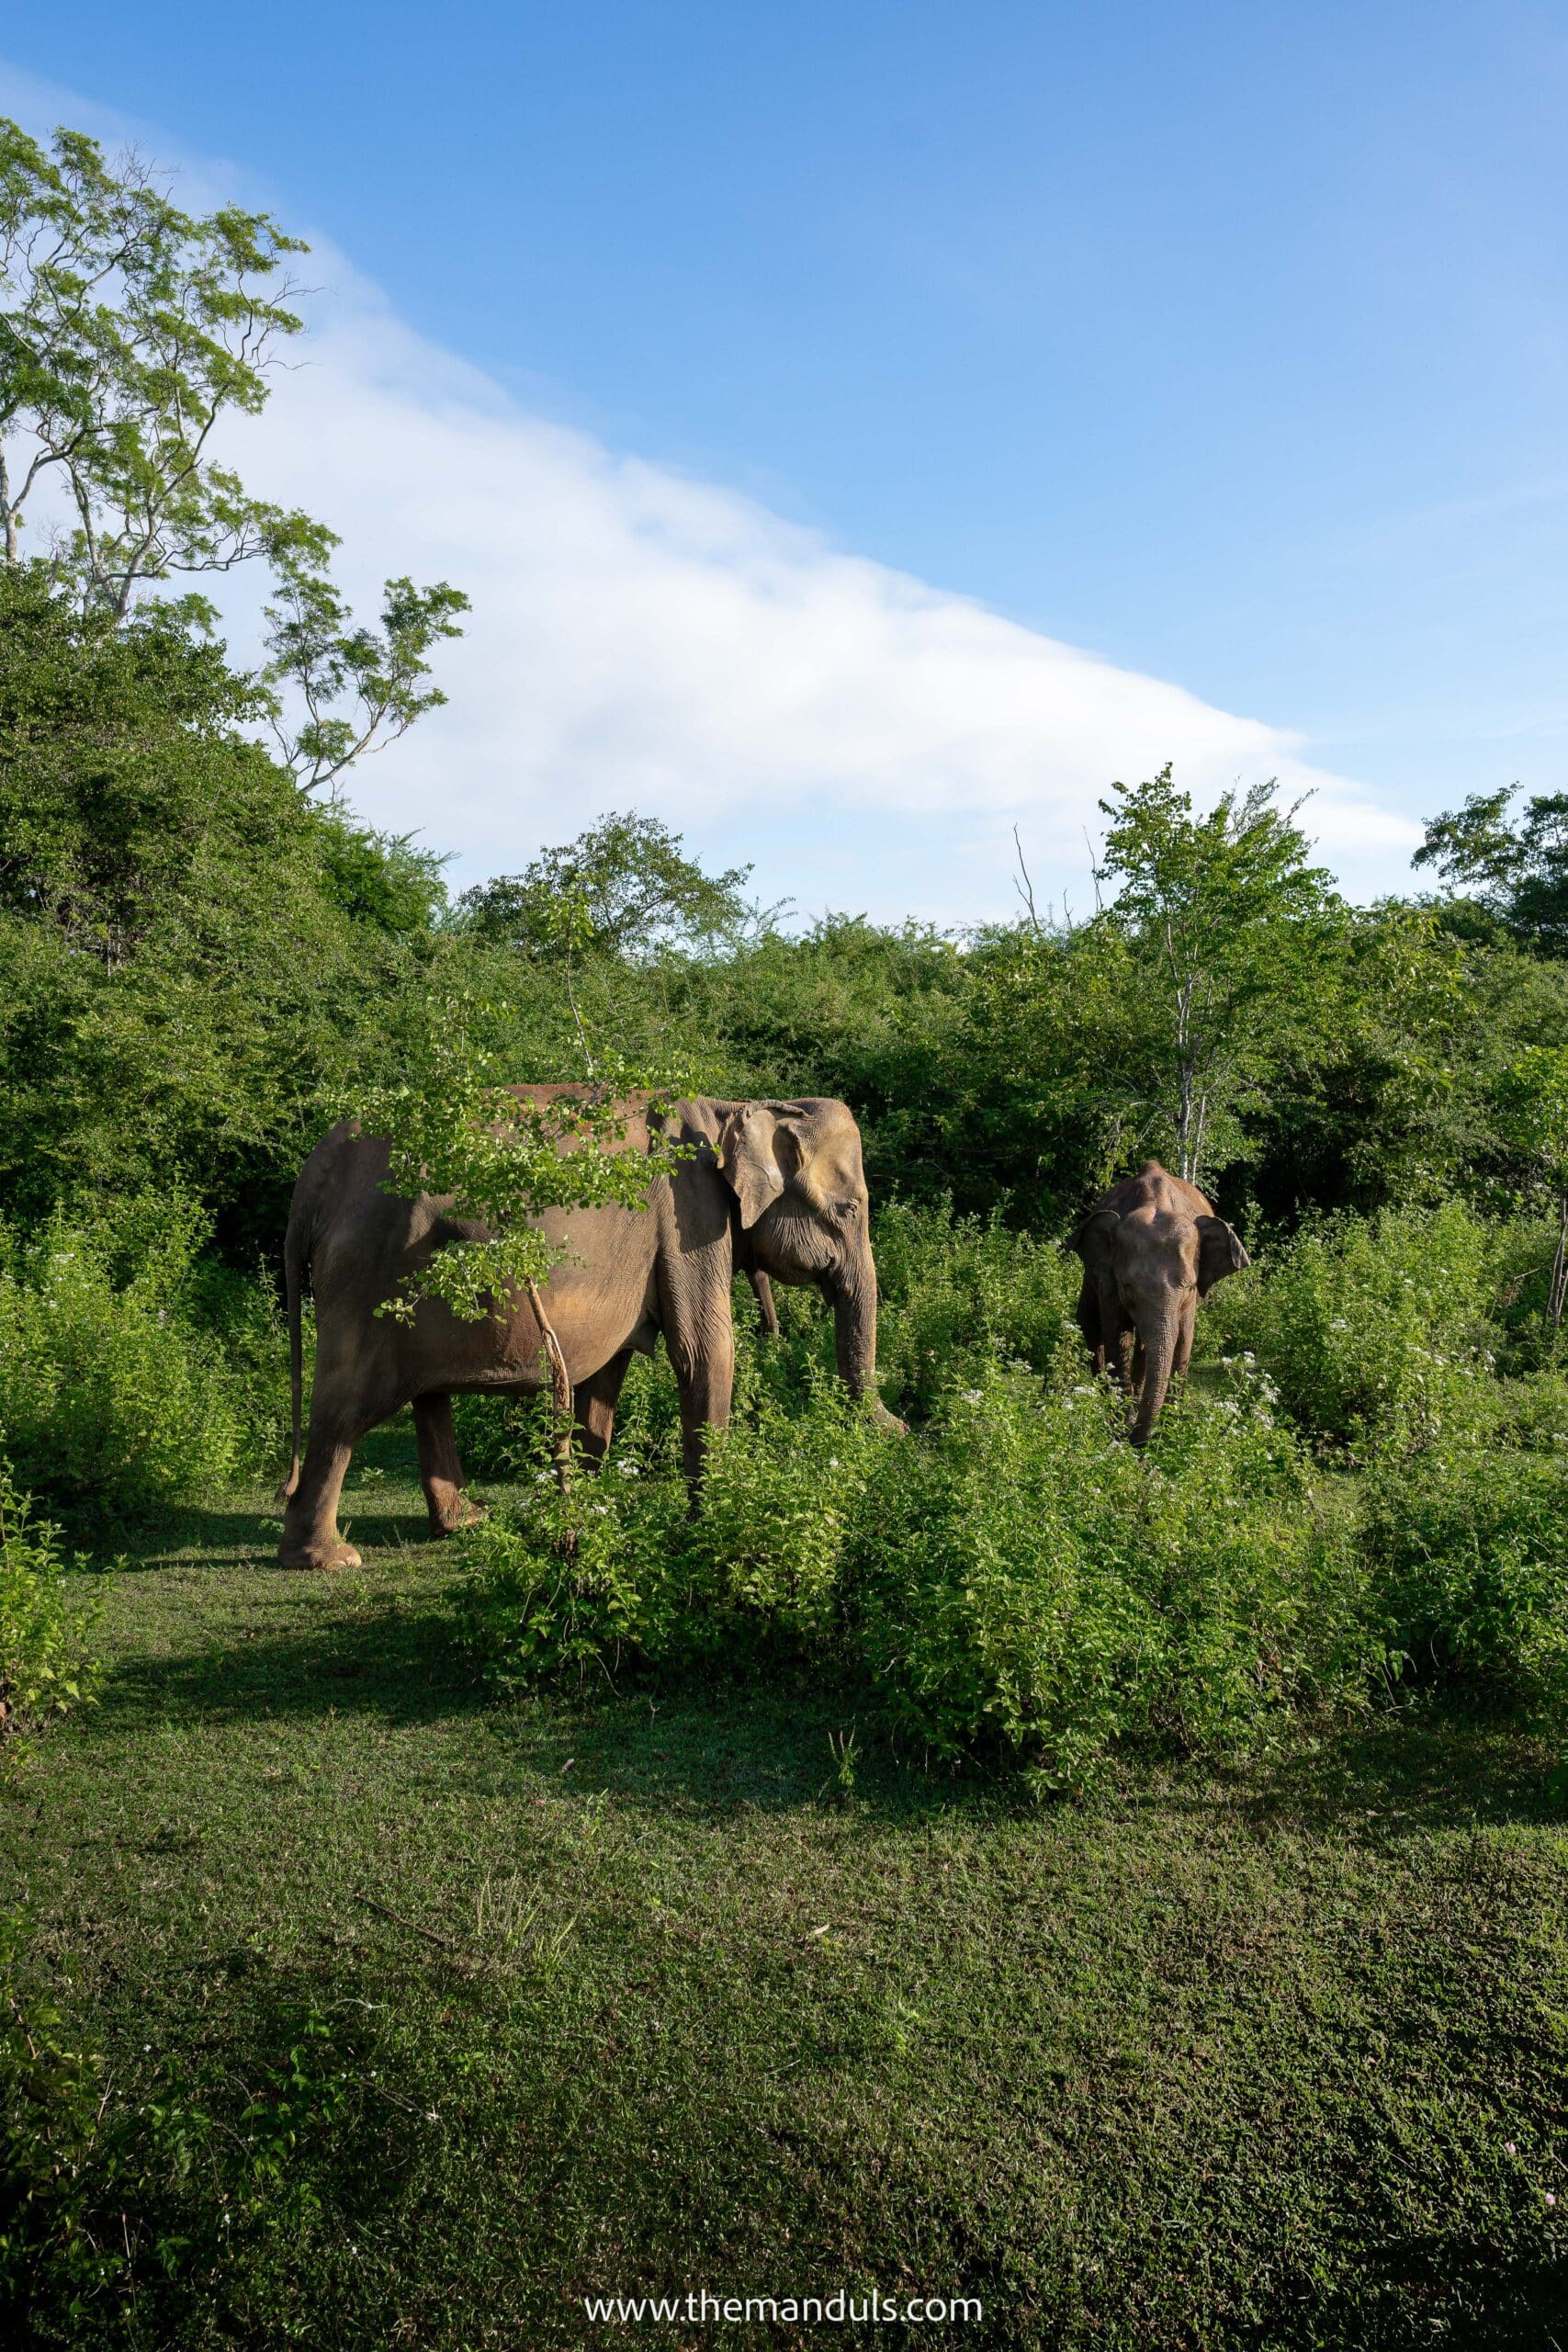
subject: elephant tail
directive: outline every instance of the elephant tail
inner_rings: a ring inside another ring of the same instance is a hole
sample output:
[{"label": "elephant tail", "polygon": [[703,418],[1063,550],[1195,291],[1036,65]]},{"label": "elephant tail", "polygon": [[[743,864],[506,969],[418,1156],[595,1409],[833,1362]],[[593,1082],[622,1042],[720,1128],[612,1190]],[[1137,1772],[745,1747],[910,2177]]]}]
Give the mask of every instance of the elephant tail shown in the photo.
[{"label": "elephant tail", "polygon": [[285,1245],[285,1285],[289,1340],[291,1408],[291,1461],[288,1476],[276,1492],[275,1501],[280,1505],[290,1499],[299,1483],[303,1378],[302,1295],[310,1261],[309,1238],[297,1203],[290,1213]]}]

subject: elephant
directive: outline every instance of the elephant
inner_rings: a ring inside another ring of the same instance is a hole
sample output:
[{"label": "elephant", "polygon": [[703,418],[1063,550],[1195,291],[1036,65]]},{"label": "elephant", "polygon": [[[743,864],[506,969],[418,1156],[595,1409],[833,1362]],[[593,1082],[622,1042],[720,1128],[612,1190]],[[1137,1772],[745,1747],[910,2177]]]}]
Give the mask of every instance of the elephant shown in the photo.
[{"label": "elephant", "polygon": [[[649,1183],[647,1205],[549,1210],[537,1222],[570,1252],[553,1271],[541,1299],[567,1363],[581,1451],[595,1467],[610,1444],[619,1393],[634,1351],[650,1353],[661,1334],[678,1382],[686,1475],[697,1490],[706,1431],[728,1421],[733,1373],[732,1275],[750,1277],[765,1332],[777,1331],[771,1283],[816,1284],[832,1305],[839,1374],[886,1427],[903,1430],[875,1393],[876,1283],[859,1129],[846,1103],[828,1097],[789,1101],[686,1100],[656,1111],[640,1097],[627,1101],[616,1149],[648,1152],[659,1137],[683,1147],[683,1156]],[[411,1323],[375,1313],[447,1240],[485,1238],[485,1227],[453,1216],[450,1199],[384,1192],[389,1144],[342,1123],[307,1158],[293,1194],[284,1254],[293,1400],[293,1461],[278,1498],[286,1506],[279,1557],[287,1566],[330,1568],[359,1564],[335,1524],[339,1495],[355,1443],[406,1404],[412,1406],[432,1535],[448,1534],[478,1515],[466,1498],[450,1405],[453,1393],[531,1393],[550,1383],[541,1325],[521,1294],[507,1296],[486,1320],[458,1319],[441,1300],[422,1299]],[[308,1441],[301,1466],[301,1294],[308,1276],[316,1299],[317,1341]],[[573,1089],[518,1086],[516,1096],[543,1105]]]},{"label": "elephant", "polygon": [[1198,1189],[1151,1159],[1104,1194],[1062,1245],[1080,1256],[1084,1270],[1077,1317],[1098,1371],[1111,1370],[1137,1400],[1130,1436],[1134,1446],[1146,1444],[1173,1378],[1184,1379],[1192,1349],[1196,1306],[1216,1283],[1251,1263],[1239,1238]]}]

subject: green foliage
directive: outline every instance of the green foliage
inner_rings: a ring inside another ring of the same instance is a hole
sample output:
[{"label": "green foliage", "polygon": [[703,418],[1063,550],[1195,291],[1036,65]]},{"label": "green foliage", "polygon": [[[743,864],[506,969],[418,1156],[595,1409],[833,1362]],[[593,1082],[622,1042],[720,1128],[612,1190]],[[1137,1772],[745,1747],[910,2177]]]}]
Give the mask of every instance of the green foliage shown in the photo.
[{"label": "green foliage", "polygon": [[123,619],[139,582],[221,570],[263,550],[298,561],[321,556],[328,537],[300,515],[253,499],[210,453],[211,433],[226,411],[254,413],[265,403],[268,346],[299,333],[301,320],[287,306],[295,289],[278,275],[288,257],[306,250],[266,216],[226,206],[204,220],[182,213],[133,157],[113,172],[98,144],[80,132],[59,130],[49,155],[11,120],[0,119],[0,517],[6,561],[16,563],[27,503],[38,483],[60,477],[79,517],[66,560],[85,600]]},{"label": "green foliage", "polygon": [[1373,1604],[1385,1617],[1391,1641],[1417,1679],[1454,1679],[1547,1720],[1560,1736],[1568,1690],[1568,1387],[1559,1379],[1516,1401],[1513,1416],[1495,1415],[1489,1426],[1456,1432],[1413,1461],[1379,1464],[1360,1496],[1359,1536],[1371,1572]]},{"label": "green foliage", "polygon": [[[468,610],[468,598],[445,582],[421,590],[408,575],[386,581],[379,629],[355,625],[338,591],[319,567],[288,565],[275,602],[266,607],[268,663],[263,674],[268,715],[282,759],[305,793],[333,783],[372,745],[396,741],[425,713],[445,704],[446,693],[430,684],[432,649],[462,634],[457,616]],[[296,703],[303,715],[290,723]],[[341,707],[347,697],[354,715]]]},{"label": "green foliage", "polygon": [[995,1211],[988,1218],[954,1217],[946,1204],[930,1209],[895,1204],[879,1218],[875,1258],[884,1308],[879,1328],[880,1391],[901,1415],[929,1418],[945,1395],[981,1377],[992,1361],[1066,1379],[1077,1373],[1082,1346],[1074,1314],[1083,1270],[1055,1243],[1009,1230]]},{"label": "green foliage", "polygon": [[343,2021],[310,2006],[272,2018],[263,2046],[250,2053],[243,2088],[211,2067],[151,2050],[117,2069],[69,2018],[35,1961],[22,1914],[0,1914],[0,2300],[15,2324],[49,2327],[53,2341],[141,2344],[154,2309],[160,2341],[191,2340],[197,2312],[224,2308],[234,2266],[283,2236],[310,2240],[321,2211],[320,2177],[340,2135],[378,2102]]},{"label": "green foliage", "polygon": [[391,1148],[384,1189],[406,1197],[424,1190],[451,1200],[453,1216],[478,1224],[485,1232],[450,1239],[380,1312],[409,1320],[421,1298],[440,1297],[461,1317],[482,1320],[509,1291],[544,1283],[570,1246],[530,1222],[549,1210],[611,1205],[645,1208],[649,1185],[684,1155],[685,1148],[661,1134],[657,1099],[649,1108],[649,1148],[627,1148],[627,1098],[637,1094],[640,1075],[616,1064],[593,1085],[556,1090],[542,1102],[520,1095],[510,1083],[503,1053],[494,1041],[498,1009],[466,995],[434,995],[413,1009],[403,1031],[399,1075],[384,1083],[349,1087],[337,1107],[367,1134],[388,1137]]},{"label": "green foliage", "polygon": [[[19,565],[26,506],[39,483],[59,480],[78,519],[48,570],[70,582],[85,613],[124,623],[139,588],[177,575],[214,574],[260,557],[276,576],[276,601],[267,606],[269,663],[254,689],[254,709],[269,716],[287,764],[307,792],[333,780],[376,741],[393,740],[446,696],[427,684],[431,648],[457,634],[468,599],[445,582],[422,590],[406,577],[387,582],[379,629],[355,625],[326,572],[336,535],[301,513],[254,498],[213,453],[213,437],[228,413],[257,413],[267,401],[274,345],[301,332],[283,266],[307,248],[265,216],[226,206],[205,220],[182,213],[134,155],[112,170],[100,145],[80,132],[58,131],[50,155],[12,121],[0,119],[0,562]],[[211,605],[191,594],[176,608],[186,623],[209,626]]]},{"label": "green foliage", "polygon": [[768,1349],[742,1343],[738,1418],[715,1440],[700,1511],[688,1515],[666,1371],[649,1369],[605,1469],[562,1498],[550,1487],[540,1436],[493,1454],[536,1496],[521,1519],[503,1512],[463,1539],[471,1570],[456,1589],[459,1621],[491,1687],[509,1690],[560,1668],[615,1679],[629,1669],[792,1657],[868,1682],[885,1722],[931,1757],[953,1758],[977,1747],[1022,1760],[1052,1785],[1084,1786],[1118,1746],[1149,1741],[1227,1751],[1268,1736],[1289,1704],[1359,1694],[1384,1655],[1353,1556],[1314,1502],[1298,1442],[1273,1415],[1267,1381],[1236,1366],[1222,1392],[1169,1412],[1146,1458],[1119,1442],[1122,1402],[1086,1375],[1068,1318],[1076,1268],[1026,1238],[938,1213],[898,1211],[889,1220],[884,1327],[885,1386],[927,1424],[914,1438],[889,1441],[825,1374],[819,1319],[802,1315]]},{"label": "green foliage", "polygon": [[1221,1751],[1264,1737],[1287,1702],[1353,1696],[1375,1661],[1350,1564],[1310,1508],[1293,1447],[1259,1405],[1180,1408],[1168,1415],[1146,1460],[1113,1442],[1120,1407],[1093,1386],[1046,1397],[1016,1373],[964,1394],[910,1459],[886,1467],[858,1566],[863,1653],[890,1720],[938,1755],[953,1755],[979,1740],[1022,1758],[1052,1786],[1077,1787],[1097,1778],[1112,1746],[1153,1737],[1189,1749]]},{"label": "green foliage", "polygon": [[0,1184],[13,1216],[45,1216],[66,1193],[130,1194],[183,1181],[247,1235],[246,1259],[276,1241],[298,1163],[323,1124],[322,1100],[352,1059],[361,1067],[383,1033],[387,1006],[420,981],[438,885],[411,852],[301,801],[288,776],[237,732],[248,696],[215,649],[156,609],[111,632],[79,620],[38,571],[0,570],[0,1080],[8,1111],[0,1142]]},{"label": "green foliage", "polygon": [[[23,1487],[83,1526],[134,1520],[226,1484],[259,1446],[275,1443],[275,1428],[250,1410],[240,1380],[200,1307],[196,1259],[204,1224],[189,1201],[141,1202],[117,1218],[91,1223],[57,1215],[26,1238],[0,1233],[0,1442]],[[227,1284],[231,1327],[256,1319],[236,1311]]]},{"label": "green foliage", "polygon": [[[750,867],[710,876],[683,854],[681,838],[657,820],[630,813],[606,816],[572,843],[543,852],[521,875],[498,876],[468,891],[459,902],[462,919],[479,933],[526,957],[548,963],[565,961],[572,953],[637,964],[672,948],[708,948],[736,937],[747,911],[741,895]],[[577,922],[563,926],[563,912],[576,913]]]},{"label": "green foliage", "polygon": [[1537,1046],[1506,1069],[1496,1087],[1499,1136],[1504,1147],[1519,1166],[1527,1194],[1545,1190],[1556,1212],[1558,1230],[1546,1298],[1546,1317],[1555,1331],[1562,1326],[1568,1292],[1568,1047]]},{"label": "green foliage", "polygon": [[1273,784],[1222,796],[1212,811],[1199,818],[1168,767],[1147,784],[1113,786],[1117,800],[1100,804],[1111,820],[1095,879],[1113,887],[1114,903],[1097,922],[1126,953],[1134,987],[1124,1001],[1144,1035],[1127,1040],[1133,1054],[1129,1109],[1181,1176],[1191,1181],[1235,1156],[1235,1114],[1253,1104],[1291,1048],[1324,1015],[1324,993],[1334,985],[1343,928],[1340,907],[1326,870],[1307,864],[1308,842],[1300,830],[1273,806]]},{"label": "green foliage", "polygon": [[1451,890],[1464,894],[1444,912],[1465,927],[1508,935],[1551,957],[1568,956],[1568,793],[1531,797],[1520,824],[1511,824],[1507,814],[1517,786],[1469,797],[1459,811],[1445,812],[1429,824],[1414,865],[1435,865]]},{"label": "green foliage", "polygon": [[641,1427],[654,1441],[641,1448],[624,1422],[614,1455],[600,1476],[559,1492],[547,1465],[548,1421],[536,1412],[520,1422],[506,1464],[536,1489],[525,1520],[498,1516],[467,1533],[463,1548],[475,1571],[455,1589],[459,1623],[491,1687],[505,1690],[562,1668],[615,1678],[627,1664],[669,1666],[752,1657],[761,1646],[818,1657],[832,1655],[840,1611],[840,1573],[879,1441],[868,1416],[811,1366],[802,1367],[798,1399],[769,1396],[753,1377],[753,1410],[713,1438],[702,1511],[694,1517],[680,1465],[677,1426],[663,1415],[644,1414]]},{"label": "green foliage", "polygon": [[102,1599],[101,1584],[92,1603],[85,1607],[68,1597],[55,1528],[33,1515],[29,1498],[19,1492],[9,1464],[0,1453],[0,1760],[14,1755],[17,1736],[28,1727],[92,1702],[99,1669],[87,1646]]},{"label": "green foliage", "polygon": [[1225,1285],[1204,1310],[1208,1327],[1260,1358],[1291,1417],[1321,1444],[1362,1457],[1427,1448],[1451,1425],[1473,1426],[1497,1335],[1489,1319],[1489,1236],[1481,1220],[1460,1202],[1432,1209],[1386,1210],[1371,1221],[1345,1217],[1306,1228],[1277,1252],[1266,1269]]}]

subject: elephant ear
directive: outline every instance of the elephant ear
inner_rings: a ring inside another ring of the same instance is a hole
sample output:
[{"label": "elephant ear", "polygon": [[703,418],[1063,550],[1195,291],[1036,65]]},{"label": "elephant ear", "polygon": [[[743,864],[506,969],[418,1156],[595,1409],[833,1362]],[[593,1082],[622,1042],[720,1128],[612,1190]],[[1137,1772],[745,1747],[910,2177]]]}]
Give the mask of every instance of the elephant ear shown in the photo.
[{"label": "elephant ear", "polygon": [[784,1179],[777,1161],[778,1117],[768,1105],[753,1102],[741,1105],[725,1118],[719,1136],[719,1166],[739,1201],[742,1228],[750,1228],[784,1191]]},{"label": "elephant ear", "polygon": [[1203,1296],[1219,1281],[1247,1267],[1250,1260],[1239,1238],[1228,1223],[1212,1215],[1195,1219],[1200,1242],[1198,1286],[1200,1296]]},{"label": "elephant ear", "polygon": [[1087,1266],[1100,1263],[1107,1254],[1111,1238],[1122,1220],[1116,1210],[1103,1209],[1089,1213],[1061,1245],[1063,1252],[1077,1251]]}]

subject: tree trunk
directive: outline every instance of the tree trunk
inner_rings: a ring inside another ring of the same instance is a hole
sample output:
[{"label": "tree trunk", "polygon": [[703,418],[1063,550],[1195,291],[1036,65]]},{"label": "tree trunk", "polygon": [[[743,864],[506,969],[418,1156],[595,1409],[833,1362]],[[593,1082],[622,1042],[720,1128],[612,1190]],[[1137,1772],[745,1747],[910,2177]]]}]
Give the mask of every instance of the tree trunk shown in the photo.
[{"label": "tree trunk", "polygon": [[1549,1291],[1548,1314],[1554,1329],[1560,1329],[1563,1319],[1565,1298],[1568,1295],[1568,1192],[1564,1192],[1560,1200],[1560,1226]]}]

